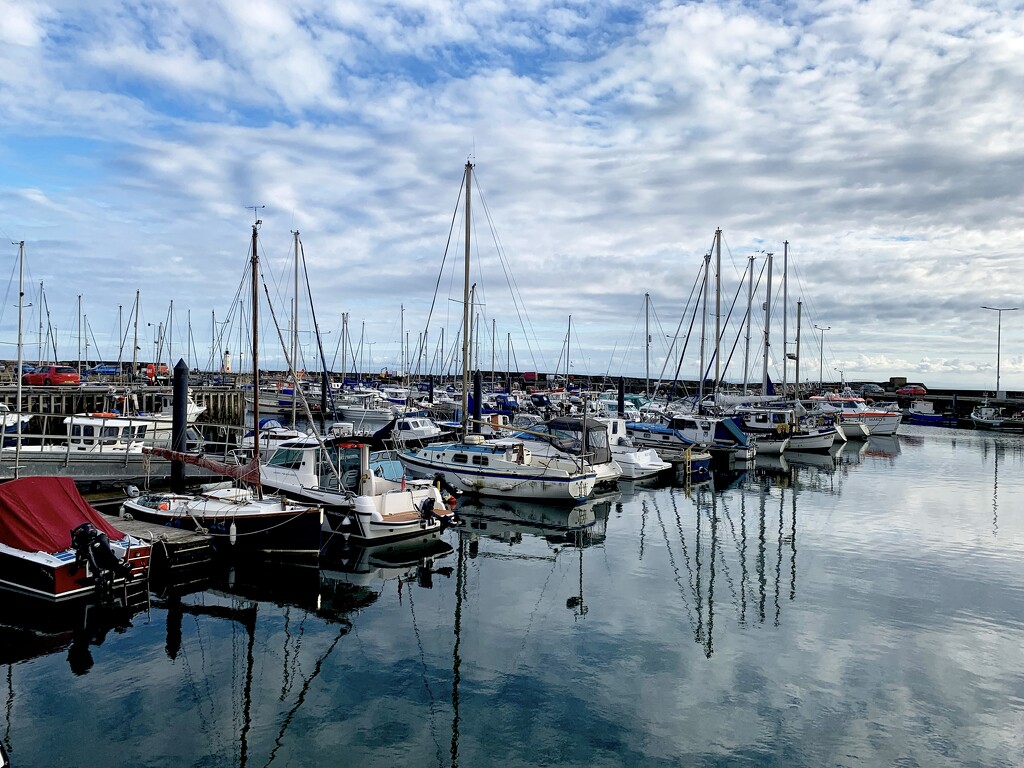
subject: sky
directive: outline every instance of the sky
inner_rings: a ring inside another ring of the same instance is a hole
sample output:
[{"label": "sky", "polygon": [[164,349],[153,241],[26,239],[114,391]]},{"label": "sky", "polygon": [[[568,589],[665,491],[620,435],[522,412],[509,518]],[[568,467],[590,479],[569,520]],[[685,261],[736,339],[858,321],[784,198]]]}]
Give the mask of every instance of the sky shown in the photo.
[{"label": "sky", "polygon": [[[0,225],[8,281],[0,314],[0,359],[17,359],[19,242],[25,242],[24,358],[130,360],[137,326],[139,358],[184,359],[199,369],[219,365],[224,349],[244,358],[248,255],[254,215],[259,215],[262,363],[284,368],[276,321],[289,348],[297,230],[304,264],[298,313],[299,367],[317,367],[312,313],[331,369],[348,368],[448,371],[461,322],[465,239],[461,188],[466,161],[473,162],[470,267],[478,365],[594,376],[697,374],[702,325],[708,370],[716,322],[714,288],[721,285],[722,378],[761,380],[766,299],[771,296],[769,373],[774,381],[795,379],[793,363],[783,372],[783,350],[799,355],[800,380],[886,381],[893,376],[935,387],[996,389],[1024,391],[1024,142],[1024,7],[1015,2],[780,2],[694,3],[574,0],[330,2],[326,0],[208,0],[204,3],[0,0]],[[720,228],[721,267],[711,258],[708,305],[693,295]],[[745,326],[750,262],[755,276],[750,341]],[[774,253],[770,293],[765,266]]]}]

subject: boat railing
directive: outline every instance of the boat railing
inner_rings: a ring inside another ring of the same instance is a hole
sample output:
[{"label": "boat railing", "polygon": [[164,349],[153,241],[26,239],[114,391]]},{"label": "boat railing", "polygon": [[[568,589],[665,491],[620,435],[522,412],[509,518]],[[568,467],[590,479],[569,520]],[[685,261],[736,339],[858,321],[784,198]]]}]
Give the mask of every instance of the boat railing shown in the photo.
[{"label": "boat railing", "polygon": [[[5,416],[7,421],[0,451],[0,465],[13,464],[20,449],[27,453],[37,454],[43,452],[49,457],[67,462],[85,455],[101,455],[108,458],[124,456],[126,463],[129,456],[140,454],[145,447],[171,447],[171,428],[168,421],[144,416],[123,416],[114,413],[70,414],[55,413],[51,414],[7,412]],[[228,460],[241,443],[241,437],[249,428],[230,426],[190,424],[186,438],[187,450],[201,452],[213,458]],[[80,435],[70,434],[76,421],[80,426],[91,428],[91,433],[84,429]],[[17,418],[31,415],[31,420],[23,421],[20,433],[17,428]],[[131,422],[128,433],[124,432],[124,421]]]}]

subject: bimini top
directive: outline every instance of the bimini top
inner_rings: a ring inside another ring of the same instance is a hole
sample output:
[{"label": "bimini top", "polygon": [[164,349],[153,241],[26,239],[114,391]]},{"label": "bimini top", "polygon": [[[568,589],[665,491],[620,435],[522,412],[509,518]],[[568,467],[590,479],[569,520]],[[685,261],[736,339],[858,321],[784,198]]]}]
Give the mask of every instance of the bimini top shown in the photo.
[{"label": "bimini top", "polygon": [[72,548],[71,531],[87,521],[112,540],[124,539],[125,535],[106,520],[82,497],[72,479],[64,477],[30,477],[8,481],[0,485],[0,543],[18,549],[53,554]]}]

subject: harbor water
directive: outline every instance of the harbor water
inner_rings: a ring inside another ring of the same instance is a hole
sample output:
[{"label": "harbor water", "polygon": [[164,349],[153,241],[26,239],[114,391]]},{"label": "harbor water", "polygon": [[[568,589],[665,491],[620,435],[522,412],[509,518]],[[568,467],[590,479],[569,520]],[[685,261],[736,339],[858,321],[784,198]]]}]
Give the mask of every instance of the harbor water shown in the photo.
[{"label": "harbor water", "polygon": [[224,566],[191,586],[155,585],[149,608],[129,617],[93,615],[60,621],[2,602],[0,636],[4,713],[0,734],[14,766],[655,766],[1021,766],[1024,752],[1024,437],[903,425],[900,436],[847,444],[836,455],[760,459],[745,469],[718,471],[710,482],[690,486],[675,478],[642,487],[627,484],[576,509],[459,500],[465,525],[419,545],[372,551],[336,546],[320,567],[256,562]]}]

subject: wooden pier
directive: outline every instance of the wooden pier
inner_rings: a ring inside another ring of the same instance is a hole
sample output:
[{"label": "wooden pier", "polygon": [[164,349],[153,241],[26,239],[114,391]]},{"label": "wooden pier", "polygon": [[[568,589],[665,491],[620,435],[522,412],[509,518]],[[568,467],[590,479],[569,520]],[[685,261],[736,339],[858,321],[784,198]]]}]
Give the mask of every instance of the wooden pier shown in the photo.
[{"label": "wooden pier", "polygon": [[[0,387],[0,402],[13,412],[62,415],[78,413],[109,412],[115,407],[110,396],[125,393],[126,386],[107,383],[96,383],[73,387],[63,386],[23,386],[20,407],[17,401],[17,384],[5,384]],[[197,402],[207,408],[201,420],[205,422],[241,424],[245,406],[244,392],[238,388],[225,386],[190,386],[189,392]],[[170,391],[167,387],[145,386],[133,386],[132,393],[137,398],[139,410],[152,413],[158,410],[162,400]]]},{"label": "wooden pier", "polygon": [[118,512],[123,496],[109,493],[87,493],[84,498],[107,518],[115,528],[145,541],[152,546],[150,571],[151,581],[178,590],[205,580],[211,569],[214,557],[213,536],[185,528],[178,528],[119,517]]}]

